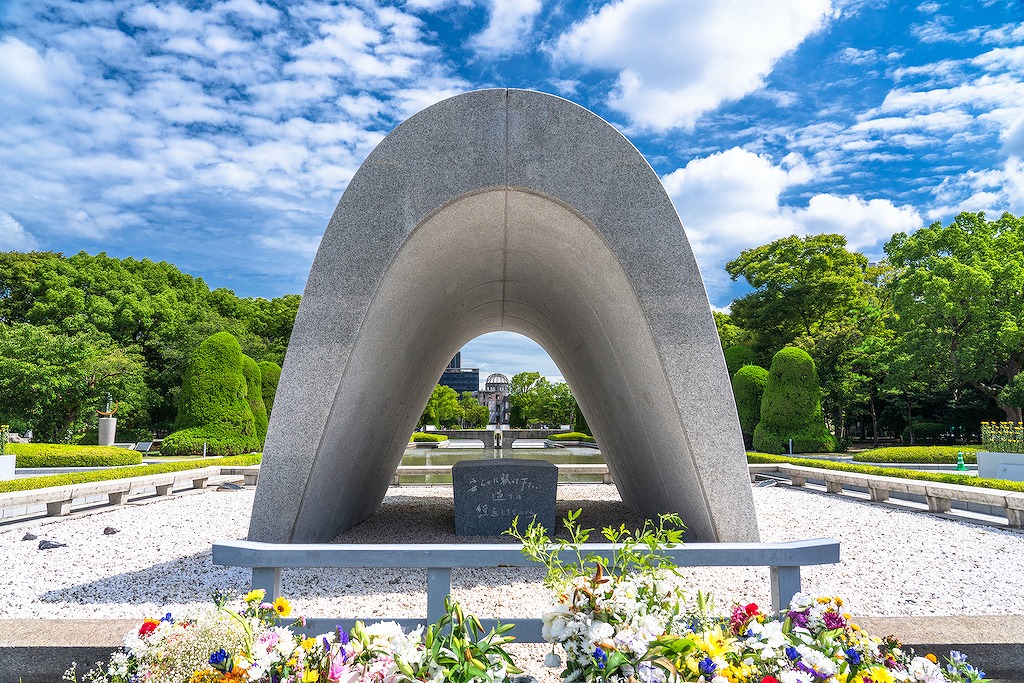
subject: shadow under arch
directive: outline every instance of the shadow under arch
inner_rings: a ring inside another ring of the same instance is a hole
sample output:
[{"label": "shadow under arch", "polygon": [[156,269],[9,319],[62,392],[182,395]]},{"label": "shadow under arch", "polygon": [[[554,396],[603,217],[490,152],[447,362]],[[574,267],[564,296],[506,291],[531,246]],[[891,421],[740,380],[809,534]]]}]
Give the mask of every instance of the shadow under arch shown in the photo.
[{"label": "shadow under arch", "polygon": [[372,152],[350,183],[325,233],[298,313],[275,402],[249,534],[251,540],[302,542],[326,541],[369,516],[380,503],[425,402],[447,362],[468,340],[499,329],[521,333],[541,344],[562,371],[598,439],[623,501],[639,515],[678,511],[688,526],[690,540],[758,540],[741,436],[727,373],[701,278],[674,208],[653,170],[625,138],[595,115],[560,98],[528,91],[490,90],[464,94],[436,104],[400,125]]}]

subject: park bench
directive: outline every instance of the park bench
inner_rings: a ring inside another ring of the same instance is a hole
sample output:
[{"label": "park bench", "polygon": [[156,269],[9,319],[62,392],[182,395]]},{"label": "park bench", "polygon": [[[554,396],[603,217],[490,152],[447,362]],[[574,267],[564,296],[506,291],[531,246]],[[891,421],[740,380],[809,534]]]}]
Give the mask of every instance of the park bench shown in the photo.
[{"label": "park bench", "polygon": [[[215,543],[212,550],[213,564],[252,568],[252,588],[266,590],[265,600],[270,601],[281,594],[282,568],[426,568],[427,619],[393,619],[407,629],[436,621],[444,612],[444,598],[451,593],[451,569],[458,568],[529,567],[538,565],[521,553],[518,544],[277,544],[238,540],[223,540]],[[770,568],[772,610],[777,612],[785,608],[801,589],[801,566],[839,563],[839,542],[831,538],[776,543],[693,543],[666,549],[661,553],[670,556],[677,566],[766,566]],[[519,642],[543,642],[541,618],[501,619],[514,626],[514,634]],[[333,630],[337,624],[349,630],[358,618],[336,619],[315,618],[307,620],[306,629],[310,632]],[[610,560],[613,550],[612,544],[586,544],[583,551]],[[496,619],[481,619],[485,628],[492,628]],[[571,550],[566,550],[564,561],[576,560]],[[359,619],[381,621],[381,617]]]},{"label": "park bench", "polygon": [[239,480],[242,474],[221,470],[245,469],[213,466],[191,470],[102,481],[0,493],[0,509],[30,507],[46,504],[47,516],[64,516],[70,513],[73,501],[106,494],[110,505],[122,505],[131,497],[138,497],[153,488],[158,496],[170,495],[174,490],[203,488],[210,484]]},{"label": "park bench", "polygon": [[871,501],[880,502],[889,500],[891,495],[898,494],[924,497],[930,513],[947,513],[951,511],[953,502],[974,503],[1002,510],[1007,519],[1007,526],[1021,529],[1024,522],[1024,493],[946,483],[823,469],[781,463],[776,464],[753,464],[749,466],[752,482],[758,478],[775,473],[788,477],[792,486],[804,487],[808,480],[823,481],[827,492],[841,494],[847,486],[867,489]]}]

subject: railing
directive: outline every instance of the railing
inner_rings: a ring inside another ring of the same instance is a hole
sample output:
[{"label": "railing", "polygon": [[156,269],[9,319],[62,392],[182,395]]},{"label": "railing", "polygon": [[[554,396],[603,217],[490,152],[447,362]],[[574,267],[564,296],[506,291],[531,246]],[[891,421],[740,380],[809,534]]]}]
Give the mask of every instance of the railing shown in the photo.
[{"label": "railing", "polygon": [[[451,591],[451,569],[457,568],[529,567],[537,564],[521,554],[518,544],[467,544],[445,545],[417,544],[275,544],[237,540],[222,540],[213,545],[213,564],[252,568],[252,588],[267,590],[267,601],[281,594],[281,568],[337,567],[422,568],[427,569],[427,619],[393,619],[406,629],[434,622],[444,613],[444,601]],[[770,566],[772,610],[778,611],[788,605],[793,595],[801,591],[801,566],[837,563],[839,559],[839,542],[829,538],[779,543],[695,543],[664,550],[663,554],[669,557],[679,566]],[[544,642],[541,635],[542,619],[502,619],[501,623],[514,624],[514,634],[519,642]],[[351,628],[357,618],[337,619],[308,619],[306,629],[311,632],[332,630],[336,625],[346,629]],[[613,551],[611,544],[587,544],[584,551],[610,561]],[[494,627],[496,619],[481,619],[485,628]],[[362,621],[379,621],[385,618],[373,617]]]}]

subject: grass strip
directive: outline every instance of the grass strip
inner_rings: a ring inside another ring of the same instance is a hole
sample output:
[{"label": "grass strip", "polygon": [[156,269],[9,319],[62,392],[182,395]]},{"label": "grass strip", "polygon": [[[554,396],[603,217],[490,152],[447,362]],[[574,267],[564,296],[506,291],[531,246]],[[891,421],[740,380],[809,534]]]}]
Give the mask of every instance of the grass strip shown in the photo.
[{"label": "grass strip", "polygon": [[214,466],[224,467],[253,465],[261,462],[262,454],[211,458],[139,466],[119,467],[96,471],[48,475],[0,481],[0,493],[5,492],[22,491],[66,485],[79,484],[175,472]]},{"label": "grass strip", "polygon": [[790,464],[822,469],[860,473],[879,476],[896,477],[908,479],[961,485],[1017,492],[1024,492],[1024,483],[999,479],[983,478],[967,475],[903,469],[899,468],[869,466],[821,460],[779,456],[748,452],[747,457],[748,463],[761,464]]}]

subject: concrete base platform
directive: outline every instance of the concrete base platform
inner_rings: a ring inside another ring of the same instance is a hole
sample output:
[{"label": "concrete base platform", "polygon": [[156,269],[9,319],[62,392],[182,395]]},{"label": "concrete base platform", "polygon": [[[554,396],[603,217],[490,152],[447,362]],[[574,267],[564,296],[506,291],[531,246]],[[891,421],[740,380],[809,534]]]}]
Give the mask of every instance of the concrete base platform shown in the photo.
[{"label": "concrete base platform", "polygon": [[[124,635],[140,624],[142,620],[59,620],[13,619],[0,621],[0,683],[54,683],[59,681],[72,662],[78,662],[80,672],[98,661],[106,661],[114,650],[120,646]],[[986,672],[986,679],[991,682],[1024,683],[1024,615],[1003,616],[894,617],[867,617],[854,620],[869,633],[881,636],[892,634],[920,654],[933,653],[943,658],[953,649],[966,653],[973,664]]]}]

